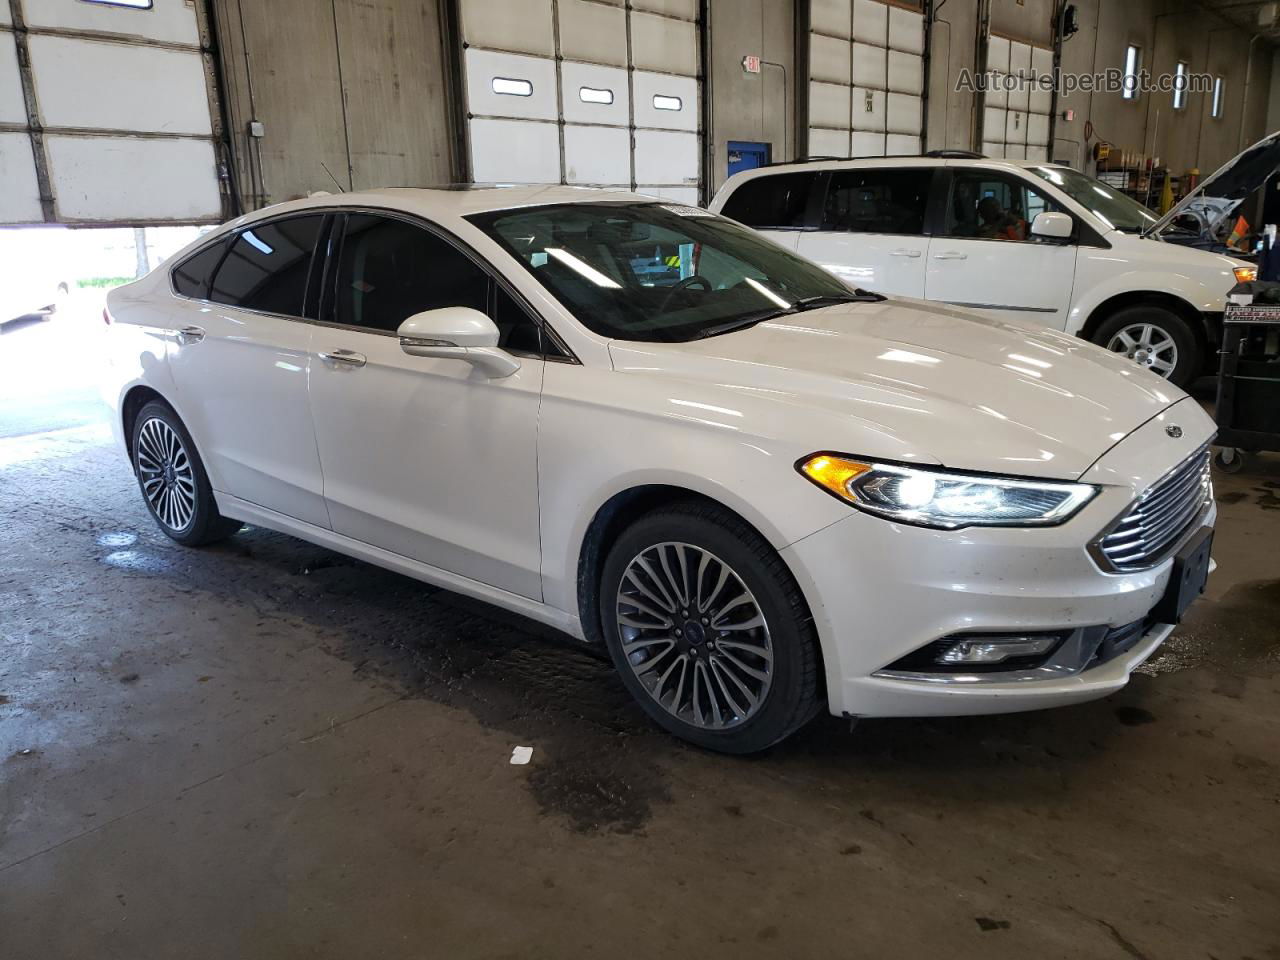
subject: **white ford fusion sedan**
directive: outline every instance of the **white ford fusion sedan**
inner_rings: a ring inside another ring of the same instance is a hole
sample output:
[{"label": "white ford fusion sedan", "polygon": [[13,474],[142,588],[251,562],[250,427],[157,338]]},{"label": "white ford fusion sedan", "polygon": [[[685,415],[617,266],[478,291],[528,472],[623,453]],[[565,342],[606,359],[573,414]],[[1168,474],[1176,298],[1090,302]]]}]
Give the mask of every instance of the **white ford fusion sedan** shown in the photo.
[{"label": "white ford fusion sedan", "polygon": [[289,202],[226,224],[142,280],[111,292],[107,316],[115,427],[154,519],[173,540],[196,547],[230,535],[244,523],[272,528],[528,616],[607,649],[627,689],[660,726],[702,746],[735,753],[759,750],[790,734],[823,708],[848,717],[985,713],[1037,709],[1115,692],[1165,638],[1206,582],[1214,515],[1206,453],[1213,422],[1176,387],[1100,348],[1051,330],[859,291],[758,234],[703,210],[624,193],[549,187],[382,191]]}]

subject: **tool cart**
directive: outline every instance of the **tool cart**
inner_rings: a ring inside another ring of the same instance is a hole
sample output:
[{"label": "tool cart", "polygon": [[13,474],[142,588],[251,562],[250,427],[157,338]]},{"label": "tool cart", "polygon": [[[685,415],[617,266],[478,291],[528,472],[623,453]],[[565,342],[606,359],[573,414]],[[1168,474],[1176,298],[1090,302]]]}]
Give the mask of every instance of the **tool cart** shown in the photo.
[{"label": "tool cart", "polygon": [[1256,451],[1280,451],[1280,282],[1239,283],[1230,293],[1225,311],[1216,408],[1216,420],[1219,428],[1216,443],[1219,447],[1214,459],[1216,466],[1229,473],[1236,473],[1244,467],[1247,455]]}]

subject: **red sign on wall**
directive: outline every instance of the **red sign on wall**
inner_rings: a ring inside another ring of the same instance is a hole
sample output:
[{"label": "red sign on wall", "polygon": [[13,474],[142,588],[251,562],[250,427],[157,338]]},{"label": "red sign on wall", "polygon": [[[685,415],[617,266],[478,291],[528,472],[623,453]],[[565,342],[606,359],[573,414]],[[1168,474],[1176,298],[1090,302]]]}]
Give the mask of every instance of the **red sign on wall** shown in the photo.
[{"label": "red sign on wall", "polygon": [[743,57],[742,62],[743,68],[746,73],[759,73],[761,64],[760,57],[753,55],[748,55]]}]

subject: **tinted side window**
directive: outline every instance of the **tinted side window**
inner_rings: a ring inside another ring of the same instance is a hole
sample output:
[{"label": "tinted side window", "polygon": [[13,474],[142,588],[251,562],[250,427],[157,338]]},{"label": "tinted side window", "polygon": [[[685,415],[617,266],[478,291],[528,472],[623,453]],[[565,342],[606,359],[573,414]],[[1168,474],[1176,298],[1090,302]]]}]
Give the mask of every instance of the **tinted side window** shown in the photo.
[{"label": "tinted side window", "polygon": [[860,169],[833,172],[825,204],[821,226],[822,230],[885,234],[922,235],[932,176],[931,169]]},{"label": "tinted side window", "polygon": [[180,295],[196,299],[207,299],[213,272],[216,268],[226,247],[225,240],[214,244],[190,257],[174,268],[171,276],[174,289]]},{"label": "tinted side window", "polygon": [[441,307],[462,306],[487,311],[489,278],[473,261],[435,234],[404,221],[372,215],[358,214],[348,217],[338,265],[336,281],[335,321],[341,324],[393,332],[412,314]]},{"label": "tinted side window", "polygon": [[1028,226],[1040,212],[1059,211],[1060,207],[1023,181],[982,171],[956,172],[947,210],[946,232],[949,236],[1011,241],[1034,241]]},{"label": "tinted side window", "polygon": [[723,215],[755,228],[799,228],[805,226],[805,214],[812,183],[816,178],[816,174],[804,172],[760,176],[746,181],[731,194],[721,211]]},{"label": "tinted side window", "polygon": [[531,319],[525,309],[498,283],[493,282],[494,298],[493,310],[491,315],[500,331],[499,346],[514,351],[538,355],[541,351],[540,329],[537,323]]},{"label": "tinted side window", "polygon": [[213,281],[210,299],[218,303],[291,316],[301,316],[311,258],[323,221],[323,216],[316,214],[280,220],[243,230],[235,238]]}]

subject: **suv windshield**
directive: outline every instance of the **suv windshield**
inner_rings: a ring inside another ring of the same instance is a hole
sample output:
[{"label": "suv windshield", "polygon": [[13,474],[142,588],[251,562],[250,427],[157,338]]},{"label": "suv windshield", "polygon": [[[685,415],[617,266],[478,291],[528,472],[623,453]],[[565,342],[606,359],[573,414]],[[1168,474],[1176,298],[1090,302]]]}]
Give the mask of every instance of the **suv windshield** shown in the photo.
[{"label": "suv windshield", "polygon": [[1078,203],[1115,229],[1128,233],[1140,233],[1159,221],[1159,216],[1143,205],[1098,180],[1066,167],[1046,166],[1029,167],[1030,172],[1057,187]]},{"label": "suv windshield", "polygon": [[595,202],[553,205],[472,215],[468,219],[517,258],[583,325],[602,336],[633,341],[686,341],[724,333],[773,317],[831,303],[880,297],[851,289],[839,279],[738,224],[696,207],[657,202]]}]

